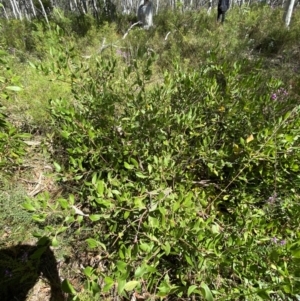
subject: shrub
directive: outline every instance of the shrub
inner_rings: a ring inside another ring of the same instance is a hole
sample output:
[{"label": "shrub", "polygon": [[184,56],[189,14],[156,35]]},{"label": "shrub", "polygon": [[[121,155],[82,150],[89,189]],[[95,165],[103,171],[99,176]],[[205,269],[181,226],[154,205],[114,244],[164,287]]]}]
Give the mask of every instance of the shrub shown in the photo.
[{"label": "shrub", "polygon": [[[192,70],[183,68],[180,62],[173,61],[173,72],[164,72],[162,82],[151,86],[152,65],[157,57],[152,53],[145,53],[142,60],[134,59],[123,69],[121,78],[117,72],[116,60],[103,57],[95,60],[94,66],[77,62],[76,56],[65,54],[73,64],[61,64],[64,75],[70,78],[74,100],[52,99],[49,107],[54,127],[55,164],[62,185],[73,187],[68,197],[58,199],[54,205],[42,196],[24,203],[25,208],[34,212],[34,220],[44,223],[52,215],[57,217],[56,224],[46,227],[47,234],[52,236],[55,243],[59,234],[67,232],[72,224],[77,235],[84,240],[89,250],[95,250],[100,256],[101,265],[86,266],[83,272],[86,278],[87,289],[97,296],[115,292],[128,297],[134,290],[145,296],[165,297],[170,296],[185,297],[193,295],[206,300],[230,300],[248,298],[282,298],[286,300],[294,297],[299,289],[297,281],[299,250],[297,230],[299,222],[299,196],[293,186],[300,181],[297,174],[299,167],[299,107],[296,100],[279,80],[264,77],[259,64],[247,74],[242,71],[247,60],[231,64],[219,60],[214,52],[205,63]],[[86,236],[82,230],[92,228]],[[51,70],[61,75],[61,69]],[[62,211],[56,216],[58,207]]]},{"label": "shrub", "polygon": [[[23,141],[24,138],[28,138],[28,135],[20,132],[18,129],[9,122],[8,117],[5,113],[5,108],[0,104],[0,168],[0,172],[3,176],[3,173],[9,173],[13,171],[13,168],[20,164],[22,158],[25,153],[25,145]],[[0,99],[8,98],[10,94],[18,91],[22,88],[16,85],[18,77],[10,71],[9,64],[7,58],[7,54],[4,50],[0,50],[0,71],[4,76],[0,76]]]}]

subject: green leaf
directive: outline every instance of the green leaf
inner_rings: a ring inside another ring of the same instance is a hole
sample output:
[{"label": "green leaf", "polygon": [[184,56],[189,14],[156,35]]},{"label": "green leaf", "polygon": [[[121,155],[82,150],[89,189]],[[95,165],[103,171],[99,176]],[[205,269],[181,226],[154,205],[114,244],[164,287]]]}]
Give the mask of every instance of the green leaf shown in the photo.
[{"label": "green leaf", "polygon": [[118,282],[118,287],[117,285],[118,290],[118,294],[121,295],[123,293],[125,284],[126,284],[126,280],[122,279],[119,279]]},{"label": "green leaf", "polygon": [[28,61],[29,65],[33,68],[36,69],[36,67],[32,62]]},{"label": "green leaf", "polygon": [[188,298],[197,288],[197,286],[195,285],[193,285],[189,287],[188,290]]},{"label": "green leaf", "polygon": [[22,90],[22,88],[18,86],[7,86],[6,89],[12,91],[18,92]]},{"label": "green leaf", "polygon": [[69,196],[69,200],[71,205],[74,205],[75,201],[75,198],[73,194],[70,194]]},{"label": "green leaf", "polygon": [[111,289],[114,284],[114,280],[113,279],[109,277],[105,277],[104,280],[105,284],[102,290],[104,291],[102,292],[107,292]]},{"label": "green leaf", "polygon": [[159,292],[158,291],[158,296],[162,297],[166,297],[170,292],[171,291],[171,287],[165,282],[162,282],[158,288]]},{"label": "green leaf", "polygon": [[296,258],[300,258],[300,249],[296,250],[292,250],[291,252],[293,257]]},{"label": "green leaf", "polygon": [[148,177],[144,175],[140,172],[136,172],[136,176],[139,178],[140,178],[144,179]]},{"label": "green leaf", "polygon": [[87,277],[91,277],[93,275],[94,269],[92,267],[88,266],[83,270],[84,273]]},{"label": "green leaf", "polygon": [[264,300],[270,300],[270,297],[267,291],[265,290],[260,290],[262,291],[258,291],[257,294],[257,295],[263,299]]},{"label": "green leaf", "polygon": [[60,198],[59,200],[58,198],[58,201],[60,205],[62,208],[63,209],[67,209],[69,206],[69,204],[67,200],[65,199]]},{"label": "green leaf", "polygon": [[97,180],[97,173],[94,173],[92,179],[92,184],[95,185]]},{"label": "green leaf", "polygon": [[132,170],[134,167],[134,165],[132,165],[126,162],[124,162],[124,167],[129,170]]},{"label": "green leaf", "polygon": [[98,181],[97,186],[97,193],[100,194],[98,195],[102,197],[104,192],[104,183],[101,179],[101,181]]},{"label": "green leaf", "polygon": [[148,268],[147,270],[147,266],[143,265],[139,267],[138,267],[135,272],[135,277],[138,278],[142,277],[146,272],[147,274]]},{"label": "green leaf", "polygon": [[53,247],[57,247],[59,244],[59,243],[56,237],[54,237],[51,242],[51,244]]},{"label": "green leaf", "polygon": [[32,217],[33,220],[41,223],[44,222],[45,222],[47,216],[46,214],[42,215],[44,214],[33,214]]},{"label": "green leaf", "polygon": [[116,265],[118,269],[121,273],[125,273],[126,272],[127,264],[126,262],[121,261],[117,261]]},{"label": "green leaf", "polygon": [[209,288],[203,281],[201,284],[201,290],[205,299],[208,301],[213,301],[213,296],[210,289]]},{"label": "green leaf", "polygon": [[286,292],[284,293],[290,294],[292,291],[292,289],[290,285],[288,284],[284,285],[283,286],[283,290]]},{"label": "green leaf", "polygon": [[193,267],[194,267],[194,265],[192,259],[186,254],[185,253],[185,258],[189,265]]},{"label": "green leaf", "polygon": [[56,235],[64,232],[69,228],[67,227],[63,226],[61,227],[56,231]]},{"label": "green leaf", "polygon": [[56,170],[56,172],[60,172],[61,170],[61,166],[56,162],[53,163]]},{"label": "green leaf", "polygon": [[30,257],[32,259],[40,259],[41,257],[48,248],[48,246],[43,246],[45,247],[41,247],[36,250]]},{"label": "green leaf", "polygon": [[128,291],[132,291],[139,283],[139,281],[130,281],[126,283],[124,287],[124,290]]},{"label": "green leaf", "polygon": [[22,205],[23,208],[27,210],[32,212],[35,211],[36,211],[36,209],[31,203],[27,201],[26,203],[25,201]]},{"label": "green leaf", "polygon": [[95,222],[96,221],[100,220],[101,216],[102,215],[96,214],[92,215],[89,216],[90,220]]},{"label": "green leaf", "polygon": [[139,166],[138,162],[133,158],[131,158],[130,161],[134,164],[135,168],[138,168]]},{"label": "green leaf", "polygon": [[87,239],[86,240],[87,244],[88,243],[89,248],[93,248],[92,249],[97,247],[98,245],[98,241],[94,239],[90,238],[89,238]]},{"label": "green leaf", "polygon": [[130,213],[130,211],[125,211],[123,216],[125,220],[126,219],[129,217]]},{"label": "green leaf", "polygon": [[66,293],[68,293],[72,295],[75,295],[76,293],[75,289],[73,287],[70,282],[66,279],[64,281],[63,279],[62,286],[61,284],[62,290]]},{"label": "green leaf", "polygon": [[164,246],[163,247],[164,250],[166,255],[169,255],[170,253],[171,247],[169,243],[170,242],[166,242]]},{"label": "green leaf", "polygon": [[86,238],[86,241],[91,249],[98,247],[100,247],[105,250],[106,250],[106,248],[105,244],[104,244],[101,242],[92,238],[88,238],[87,240]]}]

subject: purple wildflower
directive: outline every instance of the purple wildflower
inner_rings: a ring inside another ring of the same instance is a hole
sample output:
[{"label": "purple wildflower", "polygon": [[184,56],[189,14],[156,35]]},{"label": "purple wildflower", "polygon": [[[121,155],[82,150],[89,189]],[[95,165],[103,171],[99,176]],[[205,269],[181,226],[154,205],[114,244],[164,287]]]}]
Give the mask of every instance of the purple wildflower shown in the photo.
[{"label": "purple wildflower", "polygon": [[5,277],[7,277],[11,278],[12,276],[12,272],[8,269],[6,270],[5,271]]},{"label": "purple wildflower", "polygon": [[272,93],[271,98],[272,100],[276,100],[277,98],[277,94],[276,93]]},{"label": "purple wildflower", "polygon": [[272,243],[277,245],[284,246],[286,244],[286,240],[284,239],[280,241],[277,239],[279,238],[273,237],[271,240]]},{"label": "purple wildflower", "polygon": [[275,193],[267,199],[267,203],[270,204],[274,204],[277,198],[277,194]]},{"label": "purple wildflower", "polygon": [[270,240],[275,244],[277,244],[278,240],[276,237],[274,237]]},{"label": "purple wildflower", "polygon": [[125,59],[127,59],[129,56],[129,54],[120,50],[121,49],[117,49],[116,51],[117,55],[118,55],[124,58]]},{"label": "purple wildflower", "polygon": [[28,253],[26,252],[24,252],[21,258],[22,263],[23,262],[27,262],[28,260]]}]

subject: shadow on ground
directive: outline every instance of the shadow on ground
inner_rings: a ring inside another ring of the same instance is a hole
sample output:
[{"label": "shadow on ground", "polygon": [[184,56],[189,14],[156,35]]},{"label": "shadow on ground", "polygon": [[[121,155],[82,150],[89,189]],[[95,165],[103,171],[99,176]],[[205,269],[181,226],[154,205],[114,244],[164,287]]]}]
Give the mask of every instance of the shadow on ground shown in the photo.
[{"label": "shadow on ground", "polygon": [[46,237],[39,240],[38,245],[22,245],[22,244],[0,249],[0,301],[12,301],[10,300],[26,301],[31,290],[41,276],[47,280],[51,288],[51,296],[49,300],[54,301],[65,301],[64,295],[61,289],[61,283],[57,268],[57,263],[53,252],[50,248],[50,242]]}]

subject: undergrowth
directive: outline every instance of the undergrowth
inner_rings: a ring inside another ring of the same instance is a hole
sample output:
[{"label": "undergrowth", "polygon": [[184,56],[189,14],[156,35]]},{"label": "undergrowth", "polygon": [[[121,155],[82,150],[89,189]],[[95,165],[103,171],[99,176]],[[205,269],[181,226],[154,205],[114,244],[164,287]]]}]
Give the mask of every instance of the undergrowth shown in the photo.
[{"label": "undergrowth", "polygon": [[[46,192],[27,198],[22,204],[40,228],[31,231],[35,237],[49,236],[53,245],[73,249],[68,256],[78,263],[78,272],[70,271],[68,279],[64,281],[64,290],[75,300],[114,298],[153,300],[157,299],[176,300],[191,298],[197,300],[297,300],[299,289],[299,178],[299,114],[300,110],[298,50],[299,44],[298,11],[289,31],[282,26],[281,10],[263,6],[233,8],[228,14],[227,22],[222,26],[204,12],[166,13],[155,17],[156,27],[148,31],[133,27],[126,36],[119,26],[127,23],[128,19],[118,20],[118,26],[107,23],[97,24],[89,15],[80,20],[84,26],[81,30],[72,20],[56,11],[50,25],[51,30],[39,23],[12,25],[26,32],[35,47],[22,44],[17,35],[10,42],[9,35],[2,35],[2,47],[19,49],[11,56],[19,61],[10,65],[11,71],[28,77],[22,78],[25,89],[17,95],[19,111],[27,106],[32,126],[44,122],[45,148],[52,158],[57,185],[62,191],[58,198]],[[79,277],[82,287],[74,284]],[[11,115],[14,106],[7,105]],[[43,108],[37,108],[39,98]],[[26,26],[35,27],[29,32]]]}]

